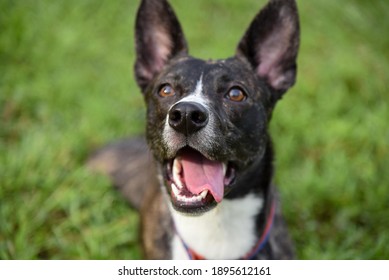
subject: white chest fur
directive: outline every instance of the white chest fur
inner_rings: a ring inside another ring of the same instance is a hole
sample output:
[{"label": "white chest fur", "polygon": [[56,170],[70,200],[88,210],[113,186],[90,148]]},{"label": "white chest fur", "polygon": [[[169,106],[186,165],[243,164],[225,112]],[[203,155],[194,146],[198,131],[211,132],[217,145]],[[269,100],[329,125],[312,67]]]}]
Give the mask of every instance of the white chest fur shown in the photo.
[{"label": "white chest fur", "polygon": [[[186,216],[179,213],[172,209],[171,210],[177,231],[188,246],[207,259],[237,259],[243,256],[252,248],[256,241],[255,230],[255,217],[261,209],[263,205],[263,199],[252,194],[250,194],[242,198],[231,200],[225,199],[214,209],[200,216]],[[179,237],[176,235],[172,241],[172,253],[173,259],[187,259],[188,256]]]}]

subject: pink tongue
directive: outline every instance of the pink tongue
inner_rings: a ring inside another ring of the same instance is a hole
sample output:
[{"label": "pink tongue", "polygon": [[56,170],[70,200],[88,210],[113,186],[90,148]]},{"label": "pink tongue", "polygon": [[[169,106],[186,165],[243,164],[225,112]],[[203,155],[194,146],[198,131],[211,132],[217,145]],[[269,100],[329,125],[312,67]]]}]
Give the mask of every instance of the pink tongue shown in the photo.
[{"label": "pink tongue", "polygon": [[196,195],[200,194],[202,191],[207,190],[209,191],[217,202],[221,202],[223,198],[224,192],[224,180],[223,167],[222,163],[210,160],[201,155],[199,152],[193,151],[187,151],[181,155],[181,161],[183,168],[183,174],[186,186],[190,192]]}]

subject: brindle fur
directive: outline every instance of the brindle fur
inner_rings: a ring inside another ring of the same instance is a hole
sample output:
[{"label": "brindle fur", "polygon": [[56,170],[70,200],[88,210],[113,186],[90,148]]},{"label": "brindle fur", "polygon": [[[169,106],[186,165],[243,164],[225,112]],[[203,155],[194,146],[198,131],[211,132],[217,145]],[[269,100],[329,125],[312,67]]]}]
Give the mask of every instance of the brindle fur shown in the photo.
[{"label": "brindle fur", "polygon": [[[172,159],[180,147],[167,149],[161,136],[168,110],[172,104],[192,92],[199,76],[204,77],[204,91],[215,115],[219,116],[216,134],[219,142],[204,151],[211,160],[224,161],[233,160],[237,167],[237,177],[230,189],[226,190],[225,199],[237,199],[251,193],[264,198],[264,207],[256,216],[256,227],[258,235],[264,230],[273,199],[276,203],[276,213],[268,241],[263,249],[254,258],[259,259],[290,259],[294,257],[293,248],[281,211],[281,206],[278,193],[272,182],[273,172],[273,151],[269,134],[267,129],[275,104],[295,81],[296,73],[296,61],[299,43],[299,24],[296,4],[294,0],[271,0],[256,17],[238,45],[235,56],[226,60],[204,61],[190,57],[187,53],[187,45],[179,23],[172,9],[166,0],[143,0],[137,15],[136,28],[136,41],[137,57],[135,65],[136,80],[143,93],[147,107],[146,139],[142,137],[127,139],[108,145],[92,155],[88,163],[91,169],[100,171],[110,177],[113,183],[134,208],[140,211],[141,219],[141,234],[145,259],[172,259],[171,241],[175,233],[171,214],[168,205],[169,201],[164,180],[166,176],[163,164]],[[238,105],[226,102],[218,92],[229,89],[227,83],[238,79],[244,87],[249,89],[251,95],[247,102]],[[182,93],[174,99],[159,99],[155,93],[162,83],[169,83],[180,88]],[[188,136],[187,142],[203,153],[200,141]]]}]

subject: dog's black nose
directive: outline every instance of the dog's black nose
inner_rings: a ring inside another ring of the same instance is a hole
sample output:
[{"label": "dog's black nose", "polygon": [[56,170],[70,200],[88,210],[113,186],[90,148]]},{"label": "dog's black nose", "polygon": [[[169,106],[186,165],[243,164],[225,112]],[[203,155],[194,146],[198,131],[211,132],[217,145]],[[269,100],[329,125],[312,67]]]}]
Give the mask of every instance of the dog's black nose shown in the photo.
[{"label": "dog's black nose", "polygon": [[182,133],[185,135],[189,135],[197,131],[206,126],[208,122],[208,113],[205,107],[198,103],[190,102],[179,102],[172,107],[169,111],[169,117],[168,121],[170,126],[178,132]]}]

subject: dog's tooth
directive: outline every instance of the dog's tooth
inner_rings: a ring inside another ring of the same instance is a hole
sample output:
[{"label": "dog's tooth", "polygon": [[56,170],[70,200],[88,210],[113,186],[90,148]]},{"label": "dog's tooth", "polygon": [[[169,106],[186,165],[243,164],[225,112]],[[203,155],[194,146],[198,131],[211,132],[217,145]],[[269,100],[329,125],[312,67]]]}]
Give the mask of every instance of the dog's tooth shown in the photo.
[{"label": "dog's tooth", "polygon": [[181,171],[182,167],[181,162],[180,164],[181,159],[180,157],[176,157],[174,160],[173,165],[173,170],[177,170],[176,171],[178,175]]},{"label": "dog's tooth", "polygon": [[178,189],[174,183],[172,183],[171,186],[171,188],[175,196],[177,197],[181,196],[179,194],[179,190]]},{"label": "dog's tooth", "polygon": [[173,175],[173,179],[177,185],[178,188],[181,189],[183,188],[183,185],[181,181],[180,175],[182,168],[182,164],[181,166],[180,160],[179,158],[175,158],[173,164],[173,169],[172,173]]},{"label": "dog's tooth", "polygon": [[178,181],[177,180],[178,175],[177,177],[178,173],[179,175],[178,170],[179,167],[178,166],[179,164],[177,159],[174,159],[173,164],[173,168],[172,173],[174,181]]},{"label": "dog's tooth", "polygon": [[176,197],[177,200],[183,202],[188,203],[192,203],[199,202],[207,196],[208,192],[208,190],[205,190],[198,195],[189,197],[184,195],[182,195],[181,196],[180,191],[174,183],[172,183],[171,186],[173,192]]},{"label": "dog's tooth", "polygon": [[187,201],[187,198],[185,196],[179,195],[177,196],[178,200],[185,202]]},{"label": "dog's tooth", "polygon": [[177,180],[179,181],[176,181],[178,189],[182,190],[184,186],[183,185],[182,181],[179,179]]},{"label": "dog's tooth", "polygon": [[202,199],[201,198],[200,196],[193,196],[195,197],[191,197],[189,201],[192,202],[198,202]]},{"label": "dog's tooth", "polygon": [[225,163],[222,164],[223,172],[224,177],[226,174],[227,168],[227,164]]}]

